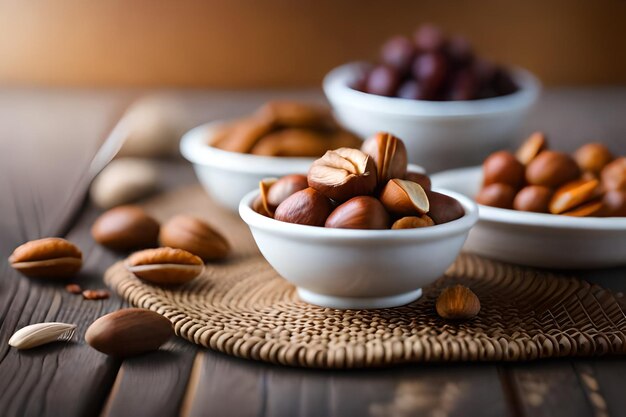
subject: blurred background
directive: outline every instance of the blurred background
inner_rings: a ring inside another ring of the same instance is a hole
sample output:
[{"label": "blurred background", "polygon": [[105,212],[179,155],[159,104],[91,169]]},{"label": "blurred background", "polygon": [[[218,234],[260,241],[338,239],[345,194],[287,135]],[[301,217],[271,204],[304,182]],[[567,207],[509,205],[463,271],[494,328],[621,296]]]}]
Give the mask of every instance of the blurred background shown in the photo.
[{"label": "blurred background", "polygon": [[0,0],[0,85],[167,87],[209,87],[228,88],[318,86],[324,74],[333,67],[354,59],[374,59],[385,38],[398,33],[410,34],[421,22],[435,22],[450,32],[467,35],[481,54],[496,61],[529,68],[548,85],[626,84],[626,0],[573,1],[569,0],[540,1],[534,0],[520,1],[476,0],[428,1],[402,0],[386,2],[365,0],[317,1],[267,0],[262,2],[249,0],[224,1],[220,0],[111,0],[95,2],[80,0]]}]

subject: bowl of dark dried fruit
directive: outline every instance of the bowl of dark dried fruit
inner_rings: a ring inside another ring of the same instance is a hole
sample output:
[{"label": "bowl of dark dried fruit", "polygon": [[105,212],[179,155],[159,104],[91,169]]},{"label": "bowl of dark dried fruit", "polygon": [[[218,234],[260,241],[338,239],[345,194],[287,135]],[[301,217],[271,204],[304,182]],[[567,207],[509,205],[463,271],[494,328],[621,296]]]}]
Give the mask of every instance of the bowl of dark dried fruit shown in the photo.
[{"label": "bowl of dark dried fruit", "polygon": [[388,40],[382,47],[380,63],[352,62],[333,69],[324,79],[323,87],[338,120],[347,128],[365,138],[379,130],[386,130],[404,139],[410,162],[420,164],[430,171],[480,163],[491,151],[508,147],[514,139],[527,113],[540,93],[540,81],[525,69],[498,65],[478,56],[465,38],[456,36],[446,36],[437,26],[425,25],[417,30],[413,37],[397,36]]},{"label": "bowl of dark dried fruit", "polygon": [[471,199],[460,194],[442,189],[431,189],[429,178],[417,167],[407,163],[406,150],[402,142],[391,134],[381,132],[365,141],[360,149],[342,148],[329,151],[311,165],[306,175],[293,175],[262,181],[258,190],[248,194],[242,199],[239,209],[242,219],[247,223],[262,254],[280,275],[296,286],[300,298],[310,303],[326,307],[352,309],[393,307],[410,303],[420,297],[422,287],[433,282],[442,275],[458,255],[471,228],[478,219],[477,206]]}]

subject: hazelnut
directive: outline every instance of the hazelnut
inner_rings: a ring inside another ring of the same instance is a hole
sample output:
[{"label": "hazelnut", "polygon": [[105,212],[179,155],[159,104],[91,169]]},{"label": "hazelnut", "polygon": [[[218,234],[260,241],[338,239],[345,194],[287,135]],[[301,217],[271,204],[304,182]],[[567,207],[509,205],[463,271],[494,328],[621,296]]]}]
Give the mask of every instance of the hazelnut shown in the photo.
[{"label": "hazelnut", "polygon": [[116,207],[105,212],[95,221],[91,229],[91,234],[94,240],[100,244],[114,250],[122,251],[142,249],[152,247],[156,247],[159,233],[159,223],[147,214],[144,209],[138,206],[128,205]]},{"label": "hazelnut", "polygon": [[582,146],[575,152],[574,157],[581,170],[591,172],[598,175],[606,165],[613,160],[613,156],[607,147],[599,143],[589,143]]},{"label": "hazelnut", "polygon": [[325,223],[325,227],[333,228],[356,229],[388,229],[390,221],[389,215],[379,200],[370,196],[357,196],[338,206],[328,217]]},{"label": "hazelnut", "polygon": [[601,172],[601,176],[602,184],[606,190],[617,190],[626,191],[626,157],[619,157],[605,166]]},{"label": "hazelnut", "polygon": [[517,189],[523,184],[524,178],[524,166],[510,153],[506,151],[499,151],[490,155],[483,163],[484,184],[485,186],[496,183],[508,184],[515,189]]},{"label": "hazelnut", "polygon": [[388,181],[380,194],[380,200],[385,208],[391,213],[402,216],[426,214],[430,208],[428,198],[423,188],[418,184],[410,181],[398,179],[393,179]]},{"label": "hazelnut", "polygon": [[516,191],[510,184],[494,183],[484,187],[480,190],[475,199],[480,204],[493,207],[507,209],[512,209],[514,200],[516,195]]},{"label": "hazelnut", "polygon": [[407,152],[404,144],[401,140],[389,133],[385,132],[380,132],[365,141],[361,147],[361,150],[372,158],[376,166],[378,183],[384,184],[389,180],[393,178],[403,178],[407,172]]},{"label": "hazelnut", "polygon": [[223,236],[204,221],[195,217],[186,215],[177,215],[166,222],[161,228],[159,239],[162,245],[168,247],[182,249],[200,257],[205,261],[220,260],[226,258],[230,251],[230,246],[227,240]]},{"label": "hazelnut", "polygon": [[293,194],[283,201],[277,208],[273,217],[277,220],[286,222],[312,226],[323,226],[328,216],[333,210],[334,206],[328,198],[314,189],[309,187]]},{"label": "hazelnut", "polygon": [[204,265],[202,261],[199,257],[184,250],[165,247],[163,248],[147,249],[133,254],[127,259],[126,264],[127,270],[142,279],[154,283],[164,285],[176,285],[185,283],[191,281],[203,272]]},{"label": "hazelnut", "polygon": [[560,214],[564,212],[569,211],[576,207],[597,197],[601,194],[598,180],[594,179],[588,180],[577,180],[567,183],[556,190],[549,204],[549,209],[552,214]]},{"label": "hazelnut", "polygon": [[515,197],[513,203],[513,207],[515,210],[541,213],[548,213],[549,209],[549,204],[553,194],[552,189],[543,186],[533,185],[528,185],[520,190]]},{"label": "hazelnut", "polygon": [[524,165],[528,165],[538,154],[547,148],[547,141],[544,134],[541,132],[535,132],[529,136],[529,137],[520,147],[517,151],[515,155],[518,160]]},{"label": "hazelnut", "polygon": [[569,211],[564,212],[560,214],[567,216],[580,217],[597,217],[601,216],[604,210],[603,200],[595,200],[581,205]]},{"label": "hazelnut", "polygon": [[446,288],[441,292],[436,302],[436,312],[443,318],[457,320],[465,320],[473,318],[479,314],[481,307],[480,302],[475,293],[468,288],[461,285],[454,285],[456,286]]},{"label": "hazelnut", "polygon": [[345,148],[340,148],[333,151],[327,151],[325,155],[313,163],[308,173],[307,179],[309,186],[326,196],[338,202],[346,201],[355,196],[372,194],[377,184],[376,168],[373,159],[368,155],[357,149]]},{"label": "hazelnut", "polygon": [[160,314],[146,309],[134,308],[128,308],[113,312],[99,318],[90,325],[85,334],[85,340],[93,348],[108,355],[119,357],[127,357],[156,350],[174,334],[173,326],[169,320]]},{"label": "hazelnut", "polygon": [[296,192],[308,188],[307,178],[305,175],[297,174],[291,174],[283,177],[273,183],[269,188],[267,192],[267,206],[272,212],[287,198]]},{"label": "hazelnut", "polygon": [[429,201],[430,211],[426,214],[437,224],[443,224],[455,220],[464,216],[465,211],[462,205],[455,199],[444,194],[433,191],[425,191]]},{"label": "hazelnut", "polygon": [[420,173],[412,172],[407,172],[407,173],[404,178],[406,180],[414,182],[420,185],[425,190],[431,190],[431,180],[428,175]]},{"label": "hazelnut", "polygon": [[404,217],[394,222],[391,229],[407,229],[427,227],[435,225],[434,221],[427,215],[423,215],[419,217],[414,216],[410,216]]},{"label": "hazelnut", "polygon": [[43,238],[25,243],[16,248],[9,258],[9,262],[12,267],[24,275],[29,277],[52,278],[67,278],[76,274],[80,269],[82,265],[82,253],[78,247],[72,243],[62,238]]},{"label": "hazelnut", "polygon": [[603,199],[603,213],[605,216],[616,217],[626,217],[626,191],[614,190],[610,190],[604,194]]},{"label": "hazelnut", "polygon": [[526,178],[529,183],[535,185],[541,185],[553,188],[574,180],[580,177],[581,172],[575,160],[570,156],[564,153],[552,151],[543,151],[534,159],[528,165],[526,171]]}]

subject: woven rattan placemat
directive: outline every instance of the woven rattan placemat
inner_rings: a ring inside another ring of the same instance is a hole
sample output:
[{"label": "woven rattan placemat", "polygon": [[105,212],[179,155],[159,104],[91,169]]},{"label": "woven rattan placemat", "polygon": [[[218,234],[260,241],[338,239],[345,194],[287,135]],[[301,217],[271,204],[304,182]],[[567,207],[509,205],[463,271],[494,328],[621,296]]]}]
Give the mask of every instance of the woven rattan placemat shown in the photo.
[{"label": "woven rattan placemat", "polygon": [[[145,283],[126,271],[121,262],[114,265],[107,271],[104,281],[133,305],[151,309],[173,321],[177,334],[194,343],[238,357],[296,366],[323,368],[347,368],[379,366],[410,362],[453,361],[514,361],[553,357],[580,356],[626,353],[626,318],[618,300],[610,291],[577,279],[500,263],[469,255],[461,255],[445,276],[426,288],[421,299],[404,307],[368,311],[327,309],[306,304],[298,299],[294,287],[278,276],[257,251],[247,227],[236,215],[214,206],[198,186],[159,196],[147,204],[147,209],[162,219],[179,211],[202,216],[229,237],[236,251],[228,262],[208,265],[204,274],[190,283],[178,288],[163,288]],[[480,297],[482,309],[478,317],[471,321],[459,323],[446,321],[438,317],[434,309],[434,302],[441,288],[454,283],[461,283],[471,288]]]}]

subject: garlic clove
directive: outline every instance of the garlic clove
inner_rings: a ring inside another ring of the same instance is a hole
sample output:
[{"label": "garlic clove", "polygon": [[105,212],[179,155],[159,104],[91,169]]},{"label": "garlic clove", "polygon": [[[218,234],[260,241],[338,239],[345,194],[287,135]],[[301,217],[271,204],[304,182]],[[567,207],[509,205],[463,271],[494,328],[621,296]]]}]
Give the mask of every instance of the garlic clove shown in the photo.
[{"label": "garlic clove", "polygon": [[77,325],[57,322],[48,322],[33,324],[22,328],[13,334],[9,341],[9,345],[18,349],[28,349],[56,341],[69,341],[73,336]]}]

